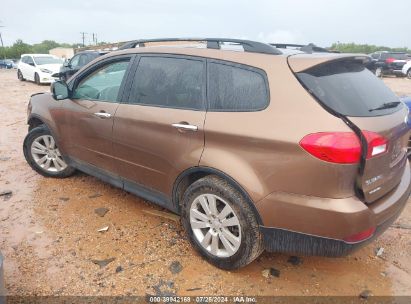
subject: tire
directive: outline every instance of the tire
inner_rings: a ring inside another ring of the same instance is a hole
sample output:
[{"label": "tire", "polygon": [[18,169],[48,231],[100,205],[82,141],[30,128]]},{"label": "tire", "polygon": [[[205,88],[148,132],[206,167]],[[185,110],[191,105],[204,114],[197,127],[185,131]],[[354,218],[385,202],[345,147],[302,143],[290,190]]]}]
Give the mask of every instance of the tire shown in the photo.
[{"label": "tire", "polygon": [[[66,164],[60,153],[48,128],[44,125],[41,125],[29,131],[24,140],[23,147],[24,156],[27,162],[31,167],[34,170],[38,173],[46,177],[64,178],[72,175],[75,171],[75,169]],[[34,151],[40,152],[36,154]],[[49,145],[45,140],[47,139]]]},{"label": "tire", "polygon": [[407,74],[408,75],[406,75],[408,79],[411,79],[411,67],[409,70],[408,68]]},{"label": "tire", "polygon": [[[257,258],[264,250],[262,237],[256,215],[246,198],[235,188],[225,180],[213,175],[209,175],[196,181],[188,187],[183,196],[182,205],[182,214],[181,219],[187,236],[194,247],[207,261],[219,268],[227,270],[237,269],[245,266]],[[212,206],[208,213],[205,208],[202,208],[204,202],[209,207],[208,202],[213,201],[213,197],[217,203],[214,214],[219,216],[212,218]],[[222,212],[227,205],[232,209],[227,212]],[[228,225],[228,219],[232,223],[239,223],[237,224]],[[199,221],[198,212],[203,213]],[[203,246],[201,242],[209,245]],[[216,246],[211,245],[215,242]],[[234,236],[234,243],[232,236]]]},{"label": "tire", "polygon": [[34,79],[35,83],[38,85],[42,84],[40,82],[40,80],[39,75],[36,73],[35,72]]},{"label": "tire", "polygon": [[375,75],[378,77],[382,78],[383,76],[383,72],[382,68],[377,68],[375,72]]},{"label": "tire", "polygon": [[20,81],[25,81],[25,78],[24,78],[22,73],[19,69],[17,72],[17,76]]}]

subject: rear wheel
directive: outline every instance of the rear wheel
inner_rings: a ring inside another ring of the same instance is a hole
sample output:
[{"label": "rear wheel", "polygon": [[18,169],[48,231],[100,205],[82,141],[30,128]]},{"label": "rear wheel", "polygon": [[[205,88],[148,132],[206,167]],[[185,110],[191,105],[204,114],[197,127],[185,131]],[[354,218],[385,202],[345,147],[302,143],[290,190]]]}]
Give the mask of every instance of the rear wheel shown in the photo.
[{"label": "rear wheel", "polygon": [[33,129],[28,133],[24,141],[23,148],[25,158],[28,163],[35,171],[44,176],[62,178],[70,176],[74,173],[75,169],[69,166],[64,160],[59,150],[53,137],[48,129],[45,125],[41,125]]},{"label": "rear wheel", "polygon": [[407,78],[410,79],[411,79],[411,67],[407,72]]},{"label": "rear wheel", "polygon": [[260,255],[263,250],[262,236],[259,229],[259,225],[253,210],[247,201],[240,192],[224,180],[216,176],[211,176],[204,177],[190,185],[184,194],[183,198],[182,215],[182,222],[188,237],[193,245],[206,260],[218,267],[224,269],[237,269],[250,263]]},{"label": "rear wheel", "polygon": [[25,78],[24,78],[22,73],[19,69],[17,72],[17,76],[20,81],[25,81]]},{"label": "rear wheel", "polygon": [[40,85],[40,79],[38,74],[36,73],[35,72],[34,79],[35,83],[39,85]]}]

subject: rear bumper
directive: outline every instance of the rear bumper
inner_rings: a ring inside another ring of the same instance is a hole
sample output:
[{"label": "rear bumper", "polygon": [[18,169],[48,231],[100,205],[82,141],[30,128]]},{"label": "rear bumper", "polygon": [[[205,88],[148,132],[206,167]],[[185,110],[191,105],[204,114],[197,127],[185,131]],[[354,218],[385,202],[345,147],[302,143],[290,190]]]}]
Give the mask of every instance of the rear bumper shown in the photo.
[{"label": "rear bumper", "polygon": [[[343,199],[331,199],[317,198],[280,193],[271,194],[256,205],[264,224],[260,228],[263,235],[266,250],[273,252],[283,252],[307,255],[332,256],[343,256],[369,243],[386,230],[399,216],[406,205],[411,191],[411,176],[408,162],[400,183],[394,190],[377,201],[369,205],[364,204],[355,197]],[[366,230],[372,227],[376,227],[376,231],[371,238],[354,244],[342,240],[347,237]]]}]

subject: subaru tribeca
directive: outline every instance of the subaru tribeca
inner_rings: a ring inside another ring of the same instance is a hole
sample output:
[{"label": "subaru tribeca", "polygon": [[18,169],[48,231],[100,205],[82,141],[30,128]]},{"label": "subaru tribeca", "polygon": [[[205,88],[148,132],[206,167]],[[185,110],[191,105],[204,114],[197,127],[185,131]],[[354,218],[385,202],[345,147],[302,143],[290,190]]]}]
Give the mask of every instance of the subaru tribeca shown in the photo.
[{"label": "subaru tribeca", "polygon": [[29,131],[24,141],[24,154],[29,165],[40,174],[49,177],[67,177],[80,170],[179,214],[189,240],[205,259],[220,268],[233,269],[247,265],[259,256],[263,250],[307,255],[342,256],[371,241],[380,234],[401,214],[410,194],[410,170],[406,152],[409,134],[407,123],[408,110],[390,90],[366,68],[367,56],[347,54],[284,54],[273,46],[246,40],[209,38],[205,39],[162,39],[130,42],[117,51],[98,58],[81,69],[67,83],[57,82],[52,85],[52,92],[32,95],[28,107]]}]

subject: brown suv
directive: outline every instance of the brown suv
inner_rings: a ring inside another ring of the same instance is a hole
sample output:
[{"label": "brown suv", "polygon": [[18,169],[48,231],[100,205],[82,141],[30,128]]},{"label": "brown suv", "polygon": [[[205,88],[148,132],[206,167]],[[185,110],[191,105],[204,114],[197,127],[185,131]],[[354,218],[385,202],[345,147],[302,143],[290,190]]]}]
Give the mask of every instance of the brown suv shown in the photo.
[{"label": "brown suv", "polygon": [[409,131],[407,124],[407,109],[383,83],[365,68],[367,56],[347,54],[284,54],[273,46],[253,41],[213,38],[178,41],[163,39],[128,43],[120,50],[98,58],[83,68],[66,83],[55,82],[50,93],[32,95],[28,108],[29,132],[24,142],[24,154],[31,167],[42,175],[52,177],[68,177],[77,169],[92,175],[181,215],[182,222],[192,244],[211,263],[225,269],[239,268],[253,261],[263,250],[310,255],[338,256],[346,254],[373,239],[387,228],[401,214],[410,194],[410,170],[406,153]]}]

